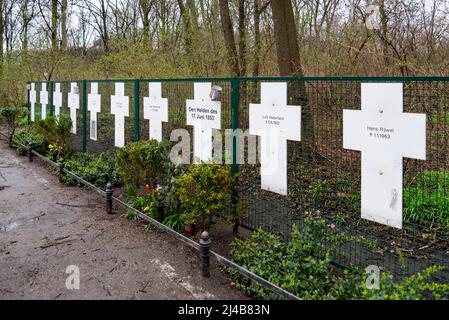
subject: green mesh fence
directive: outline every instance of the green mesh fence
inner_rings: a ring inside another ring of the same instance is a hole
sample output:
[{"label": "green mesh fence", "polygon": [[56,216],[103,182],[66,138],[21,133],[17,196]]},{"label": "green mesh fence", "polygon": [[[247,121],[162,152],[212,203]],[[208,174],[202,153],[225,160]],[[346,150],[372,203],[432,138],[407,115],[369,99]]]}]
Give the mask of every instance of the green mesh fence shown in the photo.
[{"label": "green mesh fence", "polygon": [[[83,95],[90,93],[90,81],[76,81],[80,89],[80,108],[77,112],[77,135],[72,136],[76,151],[87,150],[94,153],[114,151],[114,116],[110,112],[110,96],[114,94],[114,82],[125,82],[125,93],[130,99],[130,116],[125,119],[125,142],[149,139],[149,121],[144,119],[143,100],[148,94],[148,82],[155,81],[162,82],[162,97],[169,99],[169,122],[163,124],[163,138],[169,140],[174,129],[187,129],[192,136],[192,128],[186,125],[186,100],[194,97],[193,87],[195,82],[207,82],[222,87],[222,130],[240,128],[246,135],[244,140],[245,162],[254,148],[247,134],[249,123],[249,103],[260,103],[260,83],[274,81],[287,82],[289,105],[302,105],[302,142],[288,141],[288,196],[277,195],[260,189],[260,165],[232,163],[232,171],[239,174],[239,184],[234,196],[246,206],[240,222],[242,226],[250,229],[263,228],[287,238],[293,224],[300,226],[305,216],[320,217],[327,220],[330,232],[344,233],[354,238],[340,247],[334,258],[335,263],[346,267],[376,265],[399,276],[418,271],[429,265],[436,264],[449,267],[449,178],[448,174],[449,134],[449,78],[336,78],[316,77],[312,78],[237,78],[98,81],[101,98],[101,111],[98,115],[97,142],[90,139],[90,115],[83,100]],[[368,221],[360,218],[360,187],[361,161],[360,152],[343,149],[343,109],[361,109],[361,82],[402,82],[404,90],[404,112],[423,113],[427,114],[427,159],[423,161],[404,158],[403,163],[403,199],[404,227],[399,230]],[[63,104],[61,111],[69,113],[67,106],[67,96],[72,81],[61,81]],[[36,119],[40,119],[40,98],[41,82],[36,82],[37,100],[35,108]],[[225,158],[236,160],[235,156],[226,153]],[[447,282],[449,271],[442,275]],[[226,139],[223,135],[223,151],[226,145]],[[57,82],[48,82],[48,89]],[[49,114],[53,114],[52,108],[47,108]],[[234,148],[238,147],[236,138]],[[253,142],[259,139],[253,136]]]}]

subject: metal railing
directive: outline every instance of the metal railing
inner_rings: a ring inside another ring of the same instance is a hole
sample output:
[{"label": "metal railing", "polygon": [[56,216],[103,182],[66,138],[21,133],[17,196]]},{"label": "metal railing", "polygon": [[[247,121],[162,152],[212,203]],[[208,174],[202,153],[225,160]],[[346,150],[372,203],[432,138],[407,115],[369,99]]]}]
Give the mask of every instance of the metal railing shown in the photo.
[{"label": "metal railing", "polygon": [[[202,256],[203,260],[203,269],[204,267],[204,258],[208,259],[209,254],[215,258],[217,262],[251,280],[256,282],[262,287],[280,296],[281,298],[291,300],[300,300],[298,297],[273,283],[272,283],[221,255],[209,249],[209,246],[206,252],[207,256]],[[199,252],[202,250],[201,242],[198,243],[163,224],[131,206],[119,198],[112,196],[112,200],[116,202],[126,209],[131,211],[137,215],[144,221],[149,223],[161,231],[168,234],[177,240]],[[103,196],[107,196],[107,191],[101,189],[70,171],[64,168],[58,163],[55,162],[33,150],[18,141],[17,141],[10,136],[0,132],[0,136],[7,138],[12,143],[20,146],[28,151],[28,153],[36,156],[47,164],[48,164],[56,168],[60,168],[60,172],[69,175],[79,183],[89,188]]]}]

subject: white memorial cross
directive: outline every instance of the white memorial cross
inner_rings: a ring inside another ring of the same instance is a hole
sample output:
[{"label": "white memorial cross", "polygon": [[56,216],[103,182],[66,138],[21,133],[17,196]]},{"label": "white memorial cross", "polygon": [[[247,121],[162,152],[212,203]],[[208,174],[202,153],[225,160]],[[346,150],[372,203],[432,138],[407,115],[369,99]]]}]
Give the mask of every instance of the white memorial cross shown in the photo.
[{"label": "white memorial cross", "polygon": [[158,141],[162,141],[162,122],[168,122],[168,98],[162,98],[162,90],[161,83],[149,83],[149,97],[144,97],[144,119],[149,120],[150,124],[149,137]]},{"label": "white memorial cross", "polygon": [[30,86],[30,118],[33,123],[35,120],[35,105],[37,101],[37,97],[35,87],[35,83],[31,83]]},{"label": "white memorial cross", "polygon": [[76,110],[80,108],[79,93],[79,88],[77,84],[78,83],[71,83],[71,90],[68,94],[68,107],[70,110],[70,115],[72,122],[72,126],[71,133],[76,134],[77,128],[77,112]]},{"label": "white memorial cross", "polygon": [[62,107],[62,101],[61,84],[59,83],[55,83],[55,90],[53,94],[53,103],[56,117],[59,118],[60,114],[60,110]]},{"label": "white memorial cross", "polygon": [[47,106],[49,102],[48,92],[47,89],[47,85],[46,83],[42,83],[42,85],[40,93],[41,114],[41,118],[42,120],[46,119],[47,111]]},{"label": "white memorial cross", "polygon": [[88,93],[88,111],[90,111],[90,139],[96,141],[97,141],[97,113],[101,112],[101,95],[98,94],[98,83],[91,83],[91,90],[89,95]]},{"label": "white memorial cross", "polygon": [[361,96],[362,110],[343,110],[343,148],[361,151],[361,212],[362,218],[397,228],[402,228],[402,199],[403,177],[403,157],[414,158],[425,160],[426,154],[426,114],[403,113],[403,83],[363,83],[361,87]]},{"label": "white memorial cross", "polygon": [[194,162],[200,161],[207,162],[211,160],[213,147],[212,142],[212,129],[221,129],[221,102],[217,101],[212,101],[210,96],[211,90],[211,83],[194,83],[194,100],[186,100],[187,118],[187,125],[190,125],[194,127]]},{"label": "white memorial cross", "polygon": [[249,134],[260,136],[261,140],[260,160],[261,164],[261,188],[266,190],[284,195],[287,195],[287,140],[301,141],[301,107],[287,105],[287,83],[261,83],[261,104],[250,104],[249,109]]},{"label": "white memorial cross", "polygon": [[125,117],[129,117],[129,97],[124,95],[125,89],[125,83],[115,83],[115,95],[111,95],[111,114],[115,115],[115,147],[125,147]]}]

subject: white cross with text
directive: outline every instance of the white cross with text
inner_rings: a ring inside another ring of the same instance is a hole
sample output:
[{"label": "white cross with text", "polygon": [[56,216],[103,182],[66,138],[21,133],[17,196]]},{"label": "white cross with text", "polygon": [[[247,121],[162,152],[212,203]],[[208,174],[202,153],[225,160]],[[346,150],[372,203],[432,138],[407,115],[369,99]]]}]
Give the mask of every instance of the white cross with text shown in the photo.
[{"label": "white cross with text", "polygon": [[162,141],[162,122],[168,122],[168,98],[162,98],[162,87],[161,83],[149,83],[149,97],[144,97],[144,119],[149,120],[150,123],[149,134],[150,139],[154,139],[158,141]]},{"label": "white cross with text", "polygon": [[60,83],[55,83],[55,90],[53,94],[53,103],[56,117],[59,118],[60,114],[60,110],[62,107],[62,98],[61,87]]},{"label": "white cross with text", "polygon": [[125,83],[115,83],[115,95],[111,95],[111,114],[115,115],[115,147],[125,147],[125,117],[129,117],[129,97],[124,95],[125,93]]},{"label": "white cross with text", "polygon": [[90,139],[96,141],[97,141],[97,113],[101,112],[101,95],[98,94],[98,83],[91,83],[91,90],[89,95],[88,93],[88,111],[90,111]]},{"label": "white cross with text", "polygon": [[261,140],[260,158],[261,166],[260,172],[261,176],[261,185],[262,189],[281,194],[287,196],[287,140],[301,141],[301,107],[287,105],[287,83],[261,83],[261,104],[250,104],[249,109],[249,134],[260,136]]},{"label": "white cross with text", "polygon": [[403,157],[425,160],[426,154],[426,114],[403,113],[403,83],[362,83],[361,88],[361,96],[362,110],[343,110],[343,145],[345,149],[361,151],[361,212],[362,218],[397,228],[402,228]]},{"label": "white cross with text", "polygon": [[37,101],[37,97],[35,87],[35,83],[31,83],[30,86],[30,118],[33,123],[35,120],[35,105]]},{"label": "white cross with text", "polygon": [[47,89],[47,84],[42,82],[40,95],[41,113],[41,119],[45,120],[47,113],[47,106],[49,102],[48,92]]},{"label": "white cross with text", "polygon": [[68,107],[70,110],[70,115],[72,122],[72,126],[71,133],[76,134],[77,130],[77,111],[80,107],[79,87],[78,87],[77,83],[73,82],[72,84],[71,82],[71,89],[69,93],[68,94]]},{"label": "white cross with text", "polygon": [[210,96],[211,88],[211,83],[194,83],[194,100],[186,100],[187,118],[187,125],[190,125],[194,127],[194,161],[196,162],[200,161],[207,162],[212,159],[212,152],[213,148],[212,143],[212,129],[221,129],[221,102],[217,101],[212,101]]}]

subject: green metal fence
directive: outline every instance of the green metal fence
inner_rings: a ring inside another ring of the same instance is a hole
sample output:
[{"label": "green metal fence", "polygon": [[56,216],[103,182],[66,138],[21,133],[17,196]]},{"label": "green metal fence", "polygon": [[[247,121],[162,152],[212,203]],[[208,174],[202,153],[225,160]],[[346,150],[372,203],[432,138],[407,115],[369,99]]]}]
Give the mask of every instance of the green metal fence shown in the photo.
[{"label": "green metal fence", "polygon": [[[168,140],[173,129],[186,128],[192,134],[192,129],[186,125],[186,99],[193,99],[193,86],[195,82],[209,82],[222,87],[222,129],[249,129],[249,103],[260,103],[260,83],[265,82],[287,82],[289,104],[303,106],[302,142],[288,141],[288,196],[281,196],[260,189],[259,165],[237,164],[238,140],[234,137],[232,141],[233,151],[231,169],[234,174],[239,173],[239,185],[233,197],[246,204],[247,208],[241,219],[241,226],[252,229],[260,227],[279,234],[287,238],[293,224],[299,225],[306,215],[318,216],[327,220],[330,231],[361,237],[363,241],[349,241],[339,249],[334,258],[336,264],[347,266],[360,266],[377,265],[399,276],[418,271],[431,264],[443,265],[449,268],[449,178],[448,174],[449,136],[449,77],[297,77],[277,78],[221,78],[177,79],[52,81],[46,87],[53,88],[56,83],[60,83],[63,94],[63,112],[67,112],[67,95],[72,81],[79,84],[81,108],[78,112],[77,135],[73,138],[77,151],[87,150],[95,153],[114,150],[114,116],[110,114],[110,97],[114,92],[114,82],[125,82],[125,94],[130,97],[130,114],[125,123],[125,142],[149,139],[149,122],[143,118],[143,98],[148,94],[148,82],[162,82],[162,97],[169,99],[169,122],[163,124],[163,137]],[[361,82],[402,82],[404,89],[404,112],[425,113],[427,117],[427,160],[403,159],[404,189],[403,198],[404,226],[402,231],[360,219],[360,152],[343,149],[343,109],[361,109]],[[98,141],[89,140],[89,115],[86,104],[91,82],[99,82],[99,93],[102,97],[101,112],[98,117]],[[41,82],[35,82],[38,102]],[[39,119],[40,104],[36,103],[36,119]],[[49,115],[54,113],[53,108],[48,108]],[[245,143],[245,152],[250,147]]]}]

